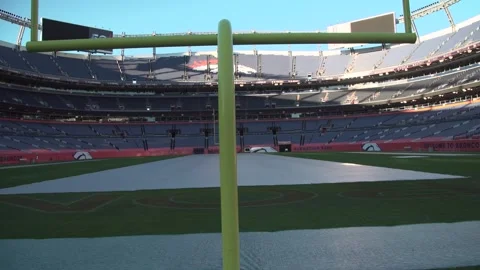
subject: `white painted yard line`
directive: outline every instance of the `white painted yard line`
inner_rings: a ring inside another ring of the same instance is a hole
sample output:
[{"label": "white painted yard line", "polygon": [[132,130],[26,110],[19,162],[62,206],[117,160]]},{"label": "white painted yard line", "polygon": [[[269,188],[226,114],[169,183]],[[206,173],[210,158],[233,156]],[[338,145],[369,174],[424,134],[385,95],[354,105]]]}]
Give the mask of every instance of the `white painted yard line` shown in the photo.
[{"label": "white painted yard line", "polygon": [[401,155],[399,156],[391,156],[394,158],[401,159],[405,159],[420,158],[427,158],[430,156],[421,155],[417,156],[405,155]]},{"label": "white painted yard line", "polygon": [[345,152],[343,153],[354,154],[363,154],[384,155],[408,155],[429,156],[466,156],[479,157],[480,155],[480,154],[458,153],[431,153],[411,152]]},{"label": "white painted yard line", "polygon": [[20,168],[31,167],[46,166],[59,165],[75,163],[83,163],[96,161],[107,160],[105,159],[93,159],[91,160],[78,160],[74,161],[56,162],[41,163],[35,164],[16,165],[8,166],[0,166],[0,170],[5,169],[13,169]]}]

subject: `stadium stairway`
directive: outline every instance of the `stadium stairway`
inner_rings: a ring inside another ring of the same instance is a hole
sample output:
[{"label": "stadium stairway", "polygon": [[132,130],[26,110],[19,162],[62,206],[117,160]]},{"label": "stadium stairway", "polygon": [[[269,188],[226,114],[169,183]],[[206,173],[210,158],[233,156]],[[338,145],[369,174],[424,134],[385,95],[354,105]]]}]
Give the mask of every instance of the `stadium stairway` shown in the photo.
[{"label": "stadium stairway", "polygon": [[19,51],[15,50],[16,54],[18,55],[31,70],[35,72],[40,73],[37,67],[33,65],[30,61],[27,60],[25,56],[20,53]]},{"label": "stadium stairway", "polygon": [[54,63],[61,74],[66,77],[70,77],[68,73],[63,70],[65,69],[63,69],[58,61],[56,61],[56,58],[52,56],[50,57],[51,59]]},{"label": "stadium stairway", "polygon": [[0,65],[7,67],[10,67],[9,63],[1,56],[0,57]]},{"label": "stadium stairway", "polygon": [[87,69],[90,75],[90,78],[95,79],[97,79],[97,77],[95,73],[93,71],[90,65],[87,60],[83,60],[83,62]]},{"label": "stadium stairway", "polygon": [[374,70],[379,68],[383,63],[389,51],[388,49],[383,49],[382,52],[382,54],[379,60],[374,64],[373,69]]},{"label": "stadium stairway", "polygon": [[350,64],[349,62],[346,68],[345,73],[346,74],[351,73],[356,70],[355,69],[356,61],[359,56],[359,54],[357,53],[352,53],[351,55]]},{"label": "stadium stairway", "polygon": [[124,80],[125,82],[126,78],[125,69],[124,65],[124,61],[122,61],[116,60],[116,62],[120,75],[123,81]]},{"label": "stadium stairway", "polygon": [[420,47],[422,43],[421,42],[417,44],[416,45],[413,49],[413,50],[410,51],[406,57],[402,59],[402,61],[397,65],[401,65],[407,62],[408,62],[409,58],[410,60],[411,58]]}]

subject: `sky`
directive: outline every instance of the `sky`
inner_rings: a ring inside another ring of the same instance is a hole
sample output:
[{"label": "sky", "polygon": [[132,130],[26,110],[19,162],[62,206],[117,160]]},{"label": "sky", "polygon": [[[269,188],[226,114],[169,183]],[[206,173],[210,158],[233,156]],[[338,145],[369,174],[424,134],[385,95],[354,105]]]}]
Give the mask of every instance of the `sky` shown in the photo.
[{"label": "sky", "polygon": [[[111,30],[116,34],[126,33],[131,34],[169,33],[200,32],[216,32],[218,22],[222,19],[229,19],[232,25],[233,31],[325,31],[328,26],[394,11],[397,17],[402,13],[402,0],[342,0],[338,1],[318,0],[298,0],[294,1],[282,0],[206,0],[202,1],[198,0],[39,0],[39,16],[51,19]],[[441,11],[417,20],[416,24],[420,34],[424,35],[450,26],[445,12]],[[479,14],[478,4],[479,0],[463,0],[449,8],[456,23],[461,22]],[[25,17],[30,17],[30,0],[0,0],[0,9]],[[15,43],[17,38],[19,26],[0,20],[0,40]],[[435,2],[435,0],[410,0],[411,11]],[[266,45],[255,47],[259,50],[288,50],[288,45]],[[151,48],[125,50],[126,55],[152,54]],[[319,45],[292,45],[291,50],[318,50]],[[186,52],[188,48],[157,48],[157,53]],[[253,50],[255,46],[236,46],[235,50]],[[193,51],[215,50],[215,47],[192,48]],[[23,44],[30,39],[30,32],[27,28],[24,35]],[[397,26],[397,32],[403,32],[403,23]],[[120,54],[119,50],[115,50],[113,54]]]}]

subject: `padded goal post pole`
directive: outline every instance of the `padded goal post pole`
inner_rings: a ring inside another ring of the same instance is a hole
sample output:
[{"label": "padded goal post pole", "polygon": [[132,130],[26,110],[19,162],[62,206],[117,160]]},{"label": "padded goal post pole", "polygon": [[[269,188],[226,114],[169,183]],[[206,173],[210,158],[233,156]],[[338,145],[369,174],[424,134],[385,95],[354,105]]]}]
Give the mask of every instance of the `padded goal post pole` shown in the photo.
[{"label": "padded goal post pole", "polygon": [[228,20],[219,21],[218,30],[218,104],[219,116],[220,174],[221,212],[223,269],[228,269],[236,270],[240,269],[240,256],[238,204],[237,165],[236,140],[236,116],[234,74],[233,51],[233,39],[231,25]]},{"label": "padded goal post pole", "polygon": [[34,42],[38,41],[38,24],[39,26],[38,17],[38,10],[39,0],[31,0],[31,38],[30,40]]},{"label": "padded goal post pole", "polygon": [[405,33],[411,34],[412,32],[412,25],[410,8],[410,4],[409,0],[403,0],[403,7],[404,19]]}]

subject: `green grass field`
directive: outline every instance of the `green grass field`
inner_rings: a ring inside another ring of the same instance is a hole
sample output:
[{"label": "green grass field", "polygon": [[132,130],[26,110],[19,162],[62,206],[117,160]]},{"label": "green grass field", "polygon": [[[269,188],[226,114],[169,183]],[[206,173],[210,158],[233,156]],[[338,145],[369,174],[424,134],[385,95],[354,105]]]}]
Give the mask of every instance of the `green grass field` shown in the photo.
[{"label": "green grass field", "polygon": [[[480,168],[480,156],[452,157],[437,156],[417,159],[396,159],[389,155],[378,154],[324,153],[291,153],[287,156],[325,160],[458,175],[468,178],[441,180],[349,183],[311,185],[246,187],[239,187],[240,219],[240,231],[275,231],[297,229],[311,229],[362,226],[389,226],[407,224],[450,222],[480,220]],[[88,237],[132,235],[220,232],[219,188],[202,189],[164,190],[126,192],[49,194],[0,195],[0,213],[2,220],[0,238],[33,238]],[[8,187],[97,171],[156,161],[162,158],[132,158],[20,168],[2,169],[0,187]]]}]

